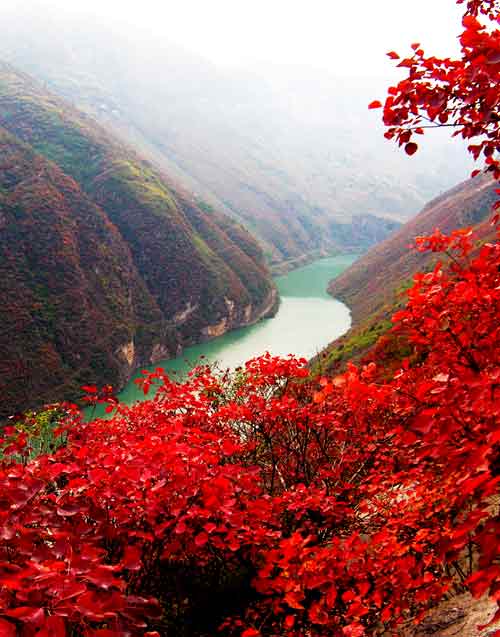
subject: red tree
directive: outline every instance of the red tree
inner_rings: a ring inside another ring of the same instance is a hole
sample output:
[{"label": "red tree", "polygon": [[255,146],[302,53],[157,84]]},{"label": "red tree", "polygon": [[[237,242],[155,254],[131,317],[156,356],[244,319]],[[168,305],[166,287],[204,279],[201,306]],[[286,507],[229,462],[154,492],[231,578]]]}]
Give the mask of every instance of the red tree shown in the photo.
[{"label": "red tree", "polygon": [[[417,151],[415,136],[423,134],[425,129],[446,126],[455,128],[454,135],[459,135],[471,142],[468,148],[476,159],[483,155],[488,170],[493,172],[496,179],[500,178],[500,165],[495,156],[500,150],[499,130],[500,116],[500,32],[498,25],[500,18],[500,6],[497,0],[459,0],[457,4],[466,4],[462,23],[463,31],[460,37],[461,55],[459,59],[442,58],[426,55],[419,42],[412,44],[413,55],[400,60],[397,66],[408,69],[408,76],[390,89],[384,107],[384,122],[388,128],[385,135],[389,139],[396,139],[410,155]],[[392,51],[388,55],[393,59],[401,59],[398,54]],[[380,102],[374,102],[369,106],[373,108],[381,106]]]}]

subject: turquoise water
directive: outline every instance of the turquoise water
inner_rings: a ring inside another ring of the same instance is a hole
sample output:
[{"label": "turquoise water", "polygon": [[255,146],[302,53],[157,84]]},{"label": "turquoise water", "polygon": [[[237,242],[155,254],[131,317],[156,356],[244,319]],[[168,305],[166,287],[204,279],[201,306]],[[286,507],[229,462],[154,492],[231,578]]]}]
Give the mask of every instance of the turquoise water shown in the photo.
[{"label": "turquoise water", "polygon": [[[252,326],[234,330],[209,342],[186,348],[181,357],[175,359],[162,361],[146,369],[153,370],[159,367],[176,376],[182,376],[199,363],[217,363],[221,368],[236,367],[248,360],[267,351],[274,355],[287,355],[292,353],[300,357],[311,358],[327,344],[347,331],[351,325],[350,311],[343,303],[330,297],[326,291],[328,282],[349,266],[355,259],[355,255],[340,255],[322,259],[275,279],[282,300],[277,315],[271,319],[265,319]],[[142,376],[139,370],[119,395],[121,401],[128,404],[145,397],[133,380]]]}]

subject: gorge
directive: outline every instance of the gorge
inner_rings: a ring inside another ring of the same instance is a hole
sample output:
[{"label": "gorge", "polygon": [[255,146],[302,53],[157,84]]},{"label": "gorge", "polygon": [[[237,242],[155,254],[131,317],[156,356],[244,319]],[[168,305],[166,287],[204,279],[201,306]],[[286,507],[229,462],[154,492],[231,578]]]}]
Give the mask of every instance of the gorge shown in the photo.
[{"label": "gorge", "polygon": [[[179,357],[160,361],[146,369],[152,371],[159,366],[174,378],[184,377],[196,364],[216,364],[221,369],[238,367],[247,361],[268,351],[272,355],[287,356],[292,353],[298,357],[311,358],[334,338],[342,336],[351,326],[350,310],[344,303],[331,297],[327,292],[328,283],[352,264],[357,256],[353,254],[342,254],[318,260],[275,279],[281,302],[276,316],[246,327],[233,330],[210,341],[189,347]],[[140,368],[119,394],[120,403],[129,404],[145,398],[141,389],[134,381],[144,376]],[[87,410],[87,417],[105,414],[103,406]],[[153,390],[146,397],[151,398]]]},{"label": "gorge", "polygon": [[[217,3],[116,0],[1,0],[0,83],[0,637],[500,637],[500,0],[456,0],[455,13],[435,2],[344,3],[225,0]],[[378,40],[395,70],[384,78],[385,104],[378,88]],[[449,189],[470,172],[465,146],[478,163],[470,178]],[[225,43],[228,59],[204,55]],[[249,35],[249,59],[240,46]],[[459,144],[442,143],[451,134]]]}]

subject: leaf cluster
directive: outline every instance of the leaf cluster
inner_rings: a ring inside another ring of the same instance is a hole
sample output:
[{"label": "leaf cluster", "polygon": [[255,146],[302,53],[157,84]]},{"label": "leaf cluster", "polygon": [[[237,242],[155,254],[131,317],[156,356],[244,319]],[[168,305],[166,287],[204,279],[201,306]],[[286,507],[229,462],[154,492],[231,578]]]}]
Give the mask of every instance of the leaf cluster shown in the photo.
[{"label": "leaf cluster", "polygon": [[488,244],[471,260],[467,232],[446,236],[438,234],[418,240],[421,249],[447,250],[456,256],[447,270],[438,264],[432,273],[417,276],[406,307],[395,316],[395,327],[407,340],[413,354],[390,379],[381,380],[375,362],[361,369],[352,366],[337,378],[312,378],[304,361],[264,356],[250,361],[233,376],[199,367],[185,383],[173,382],[160,370],[144,376],[143,384],[161,383],[155,398],[128,408],[111,401],[112,418],[70,427],[65,446],[16,463],[26,439],[22,433],[0,466],[1,500],[0,576],[1,626],[6,635],[66,635],[213,634],[218,626],[225,634],[276,636],[377,634],[422,612],[446,592],[468,588],[476,595],[500,590],[497,494],[498,489],[500,353],[500,243]]}]

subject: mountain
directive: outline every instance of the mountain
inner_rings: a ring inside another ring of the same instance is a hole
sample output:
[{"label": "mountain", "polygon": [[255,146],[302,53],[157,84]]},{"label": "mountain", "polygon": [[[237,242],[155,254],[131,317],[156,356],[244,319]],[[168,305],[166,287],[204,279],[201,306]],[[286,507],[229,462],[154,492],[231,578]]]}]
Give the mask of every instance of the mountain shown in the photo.
[{"label": "mountain", "polygon": [[396,149],[382,143],[382,127],[365,105],[383,89],[369,77],[350,80],[330,76],[327,72],[301,68],[259,68],[237,71],[224,70],[168,41],[168,27],[164,38],[123,26],[118,22],[97,24],[93,17],[58,10],[24,8],[5,2],[0,10],[4,30],[0,50],[4,57],[48,84],[49,88],[93,116],[137,148],[201,200],[243,223],[263,243],[267,258],[275,270],[336,250],[363,250],[389,235],[403,221],[412,216],[433,196],[460,180],[468,171],[466,155],[440,137],[417,157],[405,158]]},{"label": "mountain", "polygon": [[497,199],[495,182],[489,177],[483,175],[464,182],[431,201],[418,215],[404,225],[393,235],[371,249],[330,283],[328,291],[333,296],[342,300],[352,309],[353,325],[348,333],[330,345],[317,360],[328,367],[340,365],[349,360],[361,358],[375,343],[380,335],[386,332],[391,324],[390,319],[393,313],[405,300],[405,291],[411,285],[415,272],[431,270],[437,260],[437,256],[431,252],[420,252],[413,248],[416,236],[429,235],[437,228],[446,234],[457,228],[472,227],[478,244],[495,237],[495,232],[490,223],[492,204]]},{"label": "mountain", "polygon": [[176,355],[186,344],[201,341],[257,320],[274,309],[277,295],[257,242],[237,223],[208,206],[199,206],[196,200],[94,122],[9,65],[0,62],[0,285],[2,293],[0,347],[3,356],[0,365],[1,417],[32,404],[35,395],[38,403],[77,396],[80,385],[91,383],[121,385],[138,366]]}]

